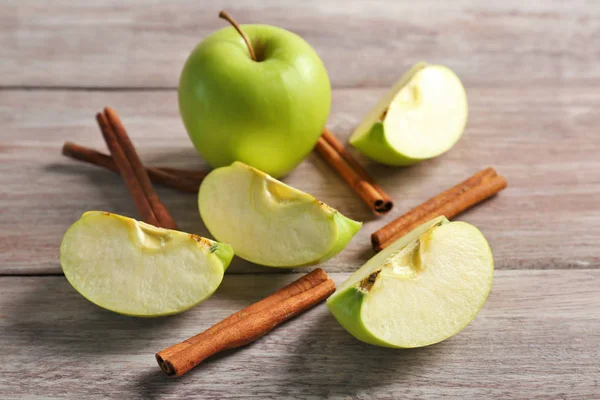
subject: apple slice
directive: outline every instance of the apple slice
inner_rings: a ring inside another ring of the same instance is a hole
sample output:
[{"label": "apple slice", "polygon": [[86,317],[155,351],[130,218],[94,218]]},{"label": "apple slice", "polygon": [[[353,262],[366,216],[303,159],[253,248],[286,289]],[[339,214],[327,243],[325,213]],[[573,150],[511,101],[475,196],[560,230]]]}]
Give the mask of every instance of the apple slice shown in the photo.
[{"label": "apple slice", "polygon": [[192,234],[160,228],[129,218],[105,212],[91,211],[86,213],[68,229],[64,236],[60,251],[60,260],[65,276],[73,287],[87,299],[103,308],[126,315],[149,317],[173,314],[185,311],[206,299],[215,291],[222,281],[224,272],[233,257],[233,251],[230,245],[216,242]]},{"label": "apple slice", "polygon": [[357,128],[350,138],[350,143],[367,156],[379,162],[394,166],[410,165],[439,155],[450,149],[461,137],[467,121],[468,109],[466,93],[461,81],[452,70],[444,66],[419,63],[406,73],[380,101]]},{"label": "apple slice", "polygon": [[485,238],[477,228],[464,222],[449,222],[445,217],[439,217],[410,232],[376,255],[350,277],[327,301],[329,309],[341,325],[359,340],[375,345],[398,348],[412,348],[430,345],[449,338],[460,331],[471,322],[482,307],[491,289],[494,269],[491,250]]},{"label": "apple slice", "polygon": [[329,259],[341,251],[360,228],[362,224],[347,218],[310,195],[287,185],[256,169],[240,162],[236,162],[231,165],[213,170],[204,180],[199,191],[199,210],[206,227],[217,240],[226,242],[232,245],[236,255],[254,263],[274,267],[294,267],[310,265]]}]

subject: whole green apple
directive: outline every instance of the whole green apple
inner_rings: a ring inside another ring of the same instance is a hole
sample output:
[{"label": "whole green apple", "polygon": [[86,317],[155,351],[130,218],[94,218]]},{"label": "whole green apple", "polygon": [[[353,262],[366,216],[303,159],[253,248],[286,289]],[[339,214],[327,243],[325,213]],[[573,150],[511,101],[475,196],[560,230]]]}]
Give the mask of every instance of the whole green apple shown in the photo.
[{"label": "whole green apple", "polygon": [[232,27],[222,29],[205,38],[191,53],[182,70],[179,86],[179,109],[189,135],[197,150],[212,167],[226,166],[235,161],[241,161],[276,177],[281,177],[296,167],[314,147],[326,122],[330,110],[331,88],[327,72],[316,52],[298,35],[283,29],[266,25],[242,25],[238,27],[247,35],[256,58],[254,61],[251,53],[242,36]]}]

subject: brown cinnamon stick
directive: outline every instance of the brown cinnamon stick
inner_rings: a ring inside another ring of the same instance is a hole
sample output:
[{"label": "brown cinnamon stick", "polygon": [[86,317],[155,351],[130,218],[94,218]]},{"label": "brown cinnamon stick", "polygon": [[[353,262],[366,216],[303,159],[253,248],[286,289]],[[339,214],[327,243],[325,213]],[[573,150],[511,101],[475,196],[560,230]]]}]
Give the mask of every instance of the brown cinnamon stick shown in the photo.
[{"label": "brown cinnamon stick", "polygon": [[420,225],[438,216],[443,215],[450,219],[476,204],[494,195],[507,186],[505,178],[497,175],[496,171],[492,168],[488,168],[481,171],[464,181],[432,198],[373,233],[371,239],[373,247],[376,251],[380,251],[404,235]]},{"label": "brown cinnamon stick", "polygon": [[279,290],[271,295],[252,305],[231,315],[207,330],[187,339],[182,342],[163,350],[156,354],[157,359],[167,359],[176,353],[207,338],[211,334],[229,326],[243,318],[262,310],[267,309],[284,300],[310,289],[327,280],[328,276],[323,269],[318,268]]},{"label": "brown cinnamon stick", "polygon": [[202,181],[206,176],[208,172],[193,170],[189,170],[170,167],[159,166],[155,168],[163,172],[172,174],[181,177],[188,179],[194,182],[199,186]]},{"label": "brown cinnamon stick", "polygon": [[393,202],[390,196],[378,185],[374,181],[365,169],[360,165],[356,159],[334,135],[327,128],[323,128],[322,137],[333,147],[353,170],[373,187],[382,197],[382,202],[376,202],[374,206],[377,212],[384,213],[390,211],[393,207]]},{"label": "brown cinnamon stick", "polygon": [[169,229],[177,229],[177,226],[170,214],[156,193],[140,159],[120,119],[115,111],[109,107],[105,107],[104,112],[104,117],[109,123],[117,143],[121,148],[142,190],[144,196],[146,197],[159,224],[158,226]]},{"label": "brown cinnamon stick", "polygon": [[103,113],[97,113],[96,118],[103,136],[115,162],[119,168],[120,174],[124,181],[141,216],[143,221],[155,226],[161,226],[148,199],[145,195],[136,174],[133,169],[112,128]]},{"label": "brown cinnamon stick", "polygon": [[180,376],[194,367],[207,358],[221,351],[245,345],[261,337],[285,321],[321,302],[335,291],[335,284],[322,269],[317,269],[264,299],[227,318],[206,331],[183,342],[170,347],[156,354],[157,361],[164,372],[171,376]]},{"label": "brown cinnamon stick", "polygon": [[388,195],[375,184],[373,180],[344,147],[326,128],[315,147],[315,151],[331,166],[363,201],[367,204],[374,214],[378,215],[382,215],[390,211],[393,206],[392,202]]},{"label": "brown cinnamon stick", "polygon": [[[165,167],[157,167],[145,166],[145,169],[151,181],[155,183],[170,187],[183,192],[193,193],[197,193],[202,179],[206,176],[206,172],[200,171],[184,170],[175,168]],[[112,157],[92,149],[69,142],[65,142],[62,149],[62,154],[70,158],[98,166],[118,174],[119,169]]]}]

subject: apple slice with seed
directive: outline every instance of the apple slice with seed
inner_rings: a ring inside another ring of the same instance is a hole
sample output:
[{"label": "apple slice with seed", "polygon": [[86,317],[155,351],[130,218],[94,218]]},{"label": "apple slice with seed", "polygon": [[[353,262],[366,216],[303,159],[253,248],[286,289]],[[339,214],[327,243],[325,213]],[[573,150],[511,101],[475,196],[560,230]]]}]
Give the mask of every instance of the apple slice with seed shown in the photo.
[{"label": "apple slice with seed", "polygon": [[377,254],[343,283],[327,301],[329,309],[341,325],[358,339],[370,344],[398,348],[410,348],[430,345],[446,339],[459,332],[473,320],[483,305],[491,289],[494,270],[491,250],[485,238],[477,228],[465,222],[449,222],[445,217],[438,217],[414,230]]},{"label": "apple slice with seed", "polygon": [[369,157],[384,164],[395,166],[410,165],[439,155],[450,149],[461,137],[467,121],[468,109],[466,93],[461,81],[452,70],[445,66],[420,63],[409,70],[379,102],[352,134],[349,142],[360,151]]},{"label": "apple slice with seed", "polygon": [[327,260],[341,251],[360,228],[362,224],[345,217],[336,210],[317,200],[312,196],[289,186],[254,168],[240,162],[235,162],[231,166],[214,169],[204,180],[199,191],[199,210],[206,227],[217,240],[230,243],[238,256],[254,263],[274,267],[294,267],[310,265]]},{"label": "apple slice with seed", "polygon": [[87,299],[103,308],[126,315],[149,317],[173,314],[185,311],[206,299],[217,289],[233,256],[232,246],[178,231],[160,228],[126,217],[101,211],[91,211],[86,213],[68,229],[64,236],[60,251],[60,260],[65,276],[73,287]]}]

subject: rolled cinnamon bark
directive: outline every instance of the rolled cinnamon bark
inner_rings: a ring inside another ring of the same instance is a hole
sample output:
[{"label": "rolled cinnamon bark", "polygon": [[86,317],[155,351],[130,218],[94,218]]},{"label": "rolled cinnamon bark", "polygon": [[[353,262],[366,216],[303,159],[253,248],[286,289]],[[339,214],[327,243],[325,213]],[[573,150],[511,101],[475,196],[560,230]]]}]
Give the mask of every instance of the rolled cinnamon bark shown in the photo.
[{"label": "rolled cinnamon bark", "polygon": [[381,214],[389,212],[393,207],[393,202],[389,195],[377,184],[375,183],[373,179],[368,173],[336,137],[325,127],[323,130],[322,136],[340,155],[346,162],[361,178],[369,183],[381,196],[381,200],[376,200],[373,205],[374,211]]},{"label": "rolled cinnamon bark", "polygon": [[[393,205],[390,198],[377,186],[373,184],[373,180],[369,177],[365,170],[359,165],[330,132],[325,129],[322,135],[315,146],[315,150],[340,176],[350,187],[367,205],[375,215],[382,215],[390,211]],[[353,159],[349,163],[347,159]],[[341,148],[343,151],[337,151]],[[355,167],[358,166],[358,171]]]},{"label": "rolled cinnamon bark", "polygon": [[329,278],[323,269],[317,267],[317,269],[286,286],[269,296],[235,313],[221,321],[205,331],[187,339],[182,342],[156,353],[157,359],[168,359],[174,354],[206,339],[210,334],[227,327],[250,315],[268,308],[284,300],[310,289],[327,280]]},{"label": "rolled cinnamon bark", "polygon": [[96,115],[97,121],[106,143],[125,183],[129,191],[133,201],[144,222],[148,223],[155,226],[160,226],[160,223],[151,205],[149,200],[145,194],[137,175],[129,161],[116,135],[103,112]]},{"label": "rolled cinnamon bark", "polygon": [[219,352],[248,344],[258,339],[282,323],[319,303],[331,295],[335,290],[335,284],[322,269],[318,269],[260,301],[236,313],[205,331],[183,342],[170,347],[156,354],[157,361],[161,369],[169,376],[180,376],[187,372],[207,358]]},{"label": "rolled cinnamon bark", "polygon": [[[141,161],[116,111],[109,107],[105,107],[103,116],[110,126],[113,135],[108,135],[109,139],[107,142],[121,172],[123,171],[122,166],[116,158],[113,151],[120,146],[119,154],[124,154],[129,165],[135,176],[137,183],[136,187],[141,188],[143,195],[147,200],[151,208],[154,215],[158,221],[158,226],[169,229],[177,229],[177,226],[173,218],[159,198]],[[107,136],[103,130],[103,134],[106,140]],[[138,194],[132,192],[132,195],[137,196]],[[125,182],[129,185],[131,182]]]},{"label": "rolled cinnamon bark", "polygon": [[[180,191],[188,193],[197,193],[202,180],[206,176],[206,172],[200,171],[186,170],[168,167],[159,167],[145,166],[146,171],[152,182],[154,183],[173,188]],[[65,142],[62,149],[62,154],[70,158],[98,166],[113,172],[119,174],[119,169],[111,156],[83,146],[70,142]]]},{"label": "rolled cinnamon bark", "polygon": [[506,187],[507,183],[505,178],[497,175],[496,171],[491,167],[480,171],[468,179],[430,199],[373,233],[371,239],[374,250],[379,251],[386,247],[404,235],[420,225],[438,216],[443,215],[449,219],[454,217],[469,208],[495,194]]}]

